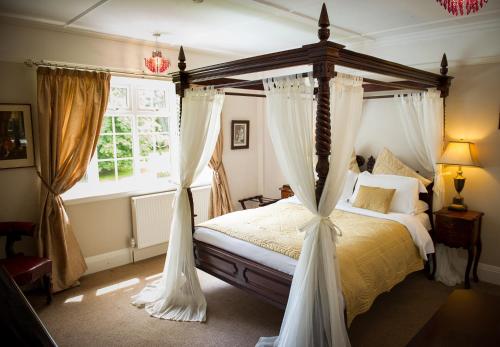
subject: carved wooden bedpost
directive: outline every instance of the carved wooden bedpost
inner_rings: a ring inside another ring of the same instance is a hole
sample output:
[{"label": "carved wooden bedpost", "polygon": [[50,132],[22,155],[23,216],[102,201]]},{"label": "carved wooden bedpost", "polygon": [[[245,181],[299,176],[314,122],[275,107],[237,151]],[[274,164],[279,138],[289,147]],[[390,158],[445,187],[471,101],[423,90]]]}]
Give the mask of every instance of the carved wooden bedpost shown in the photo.
[{"label": "carved wooden bedpost", "polygon": [[438,88],[441,92],[441,96],[443,99],[443,139],[445,139],[445,131],[446,123],[445,125],[446,117],[446,98],[449,94],[449,89],[451,85],[451,81],[452,77],[447,76],[448,72],[448,64],[446,54],[445,52],[442,57],[441,64],[440,72],[441,76],[440,83]]},{"label": "carved wooden bedpost", "polygon": [[[179,127],[182,120],[182,100],[184,96],[184,92],[188,87],[188,77],[185,71],[186,67],[186,60],[183,48],[181,45],[180,47],[178,58],[178,65],[179,71],[176,73],[174,73],[172,79],[175,84],[176,88],[176,94],[179,95],[179,117],[180,121],[179,123]],[[191,213],[192,230],[194,233],[194,225],[195,227],[194,218],[194,203],[192,193],[190,188],[187,188],[187,192],[190,205]]]},{"label": "carved wooden bedpost", "polygon": [[[329,157],[331,153],[331,132],[330,109],[330,93],[329,82],[333,74],[334,64],[328,64],[326,61],[318,62],[313,65],[313,76],[318,80],[317,107],[317,112],[315,133],[316,139],[315,147],[318,158],[316,169],[318,178],[316,184],[316,199],[318,206],[329,170]],[[330,35],[329,24],[330,26],[328,15],[325,4],[323,4],[318,24],[319,24],[318,37],[321,42],[326,42]]]},{"label": "carved wooden bedpost", "polygon": [[329,83],[334,74],[334,64],[331,57],[338,56],[338,50],[344,47],[328,41],[330,35],[328,14],[325,4],[323,4],[318,24],[319,25],[318,36],[320,42],[311,49],[311,55],[313,62],[313,76],[318,80],[317,105],[317,109],[315,133],[316,139],[315,148],[318,159],[316,167],[317,178],[315,191],[317,204],[319,205],[320,198],[324,188],[327,175],[329,171],[329,157],[331,153],[331,145],[330,90]]}]

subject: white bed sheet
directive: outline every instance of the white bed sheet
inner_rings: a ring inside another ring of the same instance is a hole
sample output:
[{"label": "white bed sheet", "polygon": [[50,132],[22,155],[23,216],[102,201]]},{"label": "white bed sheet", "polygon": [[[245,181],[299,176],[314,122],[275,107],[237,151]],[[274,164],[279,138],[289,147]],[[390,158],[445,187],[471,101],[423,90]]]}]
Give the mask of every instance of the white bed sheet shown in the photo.
[{"label": "white bed sheet", "polygon": [[[287,256],[236,238],[227,235],[217,231],[203,227],[195,227],[194,239],[204,242],[256,262],[285,273],[293,275],[297,262],[298,261]],[[425,212],[420,214],[406,217],[396,216],[391,216],[391,218],[383,218],[397,221],[404,225],[409,229],[406,224],[412,225],[410,229],[415,229],[419,230],[424,229],[430,230],[430,223],[428,215]],[[347,206],[342,206],[338,204],[337,209],[347,210]],[[420,233],[417,231],[409,231],[415,241],[414,233]],[[428,253],[433,253],[435,248],[432,247]],[[425,235],[417,234],[417,237],[423,237],[425,240]],[[286,199],[278,203],[291,202]],[[369,215],[364,210],[362,214]],[[422,243],[425,245],[425,241]]]}]

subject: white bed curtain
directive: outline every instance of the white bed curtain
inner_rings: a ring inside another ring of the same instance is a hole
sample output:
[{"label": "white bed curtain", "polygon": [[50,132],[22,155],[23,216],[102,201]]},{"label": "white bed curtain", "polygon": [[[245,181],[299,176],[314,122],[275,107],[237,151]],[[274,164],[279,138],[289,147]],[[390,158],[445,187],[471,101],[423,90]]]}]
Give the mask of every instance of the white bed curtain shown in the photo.
[{"label": "white bed curtain", "polygon": [[299,199],[316,217],[301,228],[305,233],[305,238],[292,283],[291,290],[279,336],[261,338],[256,346],[299,346],[303,347],[324,346],[350,346],[344,322],[343,304],[336,253],[335,241],[341,232],[329,217],[339,197],[354,145],[354,141],[361,114],[363,91],[361,85],[363,80],[347,75],[339,74],[330,84],[331,94],[332,134],[332,152],[329,172],[323,194],[318,208],[316,204],[315,191],[315,178],[312,155],[314,146],[313,133],[314,116],[313,101],[313,80],[311,76],[307,78],[288,77],[264,80],[266,94],[268,126],[279,164],[288,182]]},{"label": "white bed curtain", "polygon": [[[444,116],[443,101],[438,90],[430,90],[423,93],[411,93],[406,96],[400,95],[395,96],[399,108],[402,125],[408,143],[420,165],[429,172],[434,172],[433,201],[433,211],[440,210],[444,205],[445,190],[441,164],[436,164],[442,154],[443,146]],[[437,266],[435,275],[437,280],[447,285],[454,286],[462,281],[463,265],[458,254],[459,250],[437,244],[436,249]]]},{"label": "white bed curtain", "polygon": [[137,295],[133,299],[133,305],[144,306],[150,315],[158,318],[181,321],[205,321],[206,315],[206,301],[201,289],[194,262],[192,234],[191,212],[188,197],[187,189],[207,165],[214,150],[220,128],[220,115],[225,95],[211,88],[199,88],[185,91],[185,96],[182,100],[182,117],[171,117],[170,134],[170,140],[173,168],[172,174],[177,186],[174,204],[173,217],[170,230],[170,237],[164,270],[160,280],[146,287]]},{"label": "white bed curtain", "polygon": [[442,165],[436,164],[442,154],[443,146],[443,131],[444,127],[443,104],[443,100],[440,96],[440,92],[434,89],[421,93],[410,93],[406,95],[396,95],[395,98],[399,107],[401,123],[406,138],[410,147],[419,163],[426,171],[434,173],[433,200],[433,211],[440,210],[444,204],[444,181],[442,175]]}]

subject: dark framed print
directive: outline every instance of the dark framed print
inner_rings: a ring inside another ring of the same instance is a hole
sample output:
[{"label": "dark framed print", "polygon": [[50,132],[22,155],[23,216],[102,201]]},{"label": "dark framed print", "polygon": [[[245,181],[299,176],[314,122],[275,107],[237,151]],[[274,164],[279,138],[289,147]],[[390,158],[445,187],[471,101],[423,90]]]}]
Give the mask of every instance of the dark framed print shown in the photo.
[{"label": "dark framed print", "polygon": [[231,125],[231,149],[249,149],[249,120],[232,120]]},{"label": "dark framed print", "polygon": [[27,104],[0,104],[0,169],[27,167],[34,166],[34,157],[33,142],[31,112],[31,105]]}]

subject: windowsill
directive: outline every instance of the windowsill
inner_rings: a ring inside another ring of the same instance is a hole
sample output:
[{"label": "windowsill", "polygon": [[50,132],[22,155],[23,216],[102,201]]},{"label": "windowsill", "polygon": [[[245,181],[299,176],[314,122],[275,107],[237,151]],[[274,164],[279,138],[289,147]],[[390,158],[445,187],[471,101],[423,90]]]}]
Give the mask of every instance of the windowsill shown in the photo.
[{"label": "windowsill", "polygon": [[[156,181],[152,184],[140,182],[127,182],[122,184],[118,183],[101,184],[97,186],[91,186],[85,183],[80,183],[69,191],[61,195],[65,205],[68,206],[99,201],[109,200],[129,197],[150,194],[174,191],[176,190],[176,185],[169,180],[165,179]],[[210,181],[200,180],[192,185],[192,188],[205,187],[210,186]]]}]

